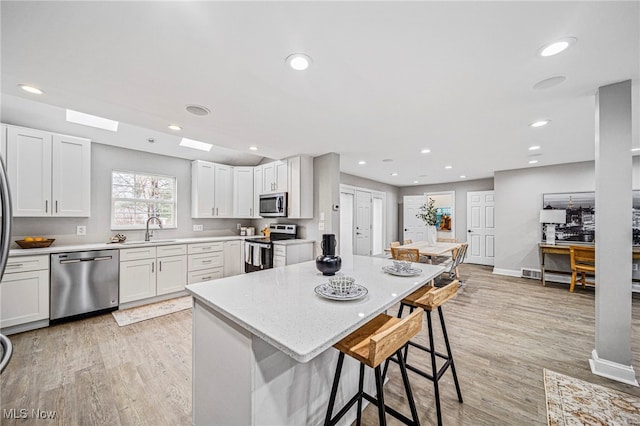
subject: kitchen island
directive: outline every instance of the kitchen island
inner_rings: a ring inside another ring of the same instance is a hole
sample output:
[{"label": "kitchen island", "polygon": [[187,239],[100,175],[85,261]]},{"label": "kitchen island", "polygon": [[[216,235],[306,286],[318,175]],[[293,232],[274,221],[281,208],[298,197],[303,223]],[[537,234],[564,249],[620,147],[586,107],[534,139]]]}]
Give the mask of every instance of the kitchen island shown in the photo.
[{"label": "kitchen island", "polygon": [[[324,419],[338,353],[332,345],[444,271],[444,267],[424,264],[417,265],[423,272],[415,277],[400,277],[384,273],[381,268],[391,264],[391,260],[361,256],[345,256],[340,274],[355,277],[357,283],[367,288],[368,293],[360,299],[349,301],[334,301],[318,296],[313,288],[329,280],[317,271],[313,261],[186,286],[194,298],[193,323],[193,423],[197,425],[320,425]],[[358,363],[349,359],[344,368],[338,398],[350,398],[357,388]],[[364,382],[371,389],[373,384]],[[348,422],[348,416],[342,420]]]}]

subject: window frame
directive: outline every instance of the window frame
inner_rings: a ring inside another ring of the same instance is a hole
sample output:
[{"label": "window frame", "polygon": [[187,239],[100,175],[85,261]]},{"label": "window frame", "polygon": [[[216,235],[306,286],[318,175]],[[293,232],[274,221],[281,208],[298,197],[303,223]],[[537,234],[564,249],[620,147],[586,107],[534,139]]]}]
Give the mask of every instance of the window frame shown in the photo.
[{"label": "window frame", "polygon": [[[115,201],[127,201],[144,203],[155,202],[145,199],[128,198],[114,197],[113,189],[114,183],[114,173],[128,173],[137,176],[141,175],[159,178],[173,179],[174,183],[173,197],[171,201],[158,201],[157,203],[167,204],[171,203],[173,207],[173,211],[174,225],[170,226],[165,226],[163,223],[163,229],[177,229],[178,225],[178,178],[174,176],[150,172],[146,172],[122,169],[111,169],[110,192],[111,192],[110,221],[110,228],[112,231],[125,230],[146,230],[146,226],[142,224],[135,224],[130,226],[114,224],[115,216]],[[157,222],[153,223],[157,226]]]}]

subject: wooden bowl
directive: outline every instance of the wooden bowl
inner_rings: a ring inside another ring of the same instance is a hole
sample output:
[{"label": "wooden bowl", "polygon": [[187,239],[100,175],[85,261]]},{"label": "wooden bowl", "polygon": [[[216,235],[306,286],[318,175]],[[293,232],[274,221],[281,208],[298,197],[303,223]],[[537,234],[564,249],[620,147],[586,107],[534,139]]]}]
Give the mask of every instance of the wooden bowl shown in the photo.
[{"label": "wooden bowl", "polygon": [[30,241],[18,240],[14,241],[23,249],[40,248],[45,248],[51,246],[55,239],[45,239],[47,240],[39,241]]}]

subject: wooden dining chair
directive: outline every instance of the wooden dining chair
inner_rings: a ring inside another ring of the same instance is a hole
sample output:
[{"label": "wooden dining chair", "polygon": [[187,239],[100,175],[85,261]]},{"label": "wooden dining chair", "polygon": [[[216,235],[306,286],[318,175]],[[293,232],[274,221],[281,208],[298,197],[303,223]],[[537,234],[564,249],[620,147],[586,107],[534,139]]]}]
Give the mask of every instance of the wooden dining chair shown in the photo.
[{"label": "wooden dining chair", "polygon": [[407,239],[403,241],[403,245],[410,244],[412,244],[413,243],[412,239]]},{"label": "wooden dining chair", "polygon": [[[572,273],[570,288],[570,292],[574,292],[576,281],[581,283],[583,288],[585,288],[586,284],[595,285],[595,247],[591,246],[570,246],[570,258]],[[594,281],[587,281],[586,275],[594,276]],[[577,276],[580,272],[580,278],[578,281]]]},{"label": "wooden dining chair", "polygon": [[435,241],[439,242],[456,243],[457,241],[457,239],[455,238],[437,238],[437,240]]},{"label": "wooden dining chair", "polygon": [[394,241],[390,243],[390,246],[391,248],[400,246],[400,242],[398,241]]},{"label": "wooden dining chair", "polygon": [[413,262],[419,262],[420,258],[420,254],[419,249],[391,247],[392,258],[395,260],[405,260]]}]

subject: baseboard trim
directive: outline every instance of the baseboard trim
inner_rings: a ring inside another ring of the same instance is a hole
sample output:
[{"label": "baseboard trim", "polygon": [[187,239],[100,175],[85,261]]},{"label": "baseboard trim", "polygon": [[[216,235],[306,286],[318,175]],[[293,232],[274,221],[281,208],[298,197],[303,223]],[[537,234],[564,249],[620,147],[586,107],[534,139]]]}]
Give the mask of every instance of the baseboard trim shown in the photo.
[{"label": "baseboard trim", "polygon": [[604,377],[627,384],[638,387],[639,386],[633,366],[624,365],[611,361],[599,358],[596,349],[593,349],[592,353],[592,357],[589,361],[592,373]]},{"label": "baseboard trim", "polygon": [[494,266],[493,273],[493,274],[500,275],[510,276],[515,277],[522,277],[521,270],[512,270],[508,269],[496,268]]}]

